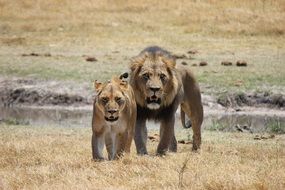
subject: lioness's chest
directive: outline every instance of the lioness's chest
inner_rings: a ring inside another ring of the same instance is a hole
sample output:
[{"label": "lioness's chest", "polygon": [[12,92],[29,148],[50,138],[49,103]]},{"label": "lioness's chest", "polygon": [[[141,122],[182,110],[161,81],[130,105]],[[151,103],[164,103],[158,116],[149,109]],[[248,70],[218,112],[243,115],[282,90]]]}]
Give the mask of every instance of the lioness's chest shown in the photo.
[{"label": "lioness's chest", "polygon": [[110,123],[106,123],[106,132],[119,133],[123,133],[127,128],[127,122],[120,119],[115,123],[114,124]]}]

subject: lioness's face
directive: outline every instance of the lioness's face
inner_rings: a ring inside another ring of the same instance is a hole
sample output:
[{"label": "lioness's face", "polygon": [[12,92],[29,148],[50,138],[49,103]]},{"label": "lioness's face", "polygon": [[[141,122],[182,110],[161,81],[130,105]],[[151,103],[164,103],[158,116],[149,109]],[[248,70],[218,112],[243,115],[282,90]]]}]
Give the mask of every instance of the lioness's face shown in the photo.
[{"label": "lioness's face", "polygon": [[169,71],[168,71],[166,66],[163,62],[159,64],[153,64],[149,63],[149,64],[145,63],[142,67],[138,75],[139,75],[140,82],[140,86],[143,90],[145,98],[145,102],[148,108],[151,109],[156,110],[154,109],[159,109],[161,106],[162,101],[164,101],[164,97],[166,96],[165,89],[170,79]]},{"label": "lioness's face", "polygon": [[111,83],[108,83],[101,92],[98,97],[98,104],[101,110],[104,114],[104,117],[106,122],[111,124],[115,124],[118,120],[120,117],[121,113],[125,106],[126,100],[126,99],[121,90],[115,85]]}]

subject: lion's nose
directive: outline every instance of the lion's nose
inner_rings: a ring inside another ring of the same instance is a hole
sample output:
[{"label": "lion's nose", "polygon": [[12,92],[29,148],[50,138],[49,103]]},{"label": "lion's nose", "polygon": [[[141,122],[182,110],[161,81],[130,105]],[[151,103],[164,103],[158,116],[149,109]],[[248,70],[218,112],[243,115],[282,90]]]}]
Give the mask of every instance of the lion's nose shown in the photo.
[{"label": "lion's nose", "polygon": [[108,110],[108,113],[113,114],[117,112],[119,110],[115,109],[111,109],[113,110]]},{"label": "lion's nose", "polygon": [[160,87],[150,87],[150,89],[154,92],[161,90],[160,89]]}]

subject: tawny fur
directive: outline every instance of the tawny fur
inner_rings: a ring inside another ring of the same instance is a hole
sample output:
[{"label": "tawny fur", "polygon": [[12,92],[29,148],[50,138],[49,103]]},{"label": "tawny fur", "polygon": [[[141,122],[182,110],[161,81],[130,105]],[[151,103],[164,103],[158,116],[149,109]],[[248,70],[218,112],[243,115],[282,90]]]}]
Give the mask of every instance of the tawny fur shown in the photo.
[{"label": "tawny fur", "polygon": [[[96,81],[95,84],[96,93],[97,93],[94,103],[93,108],[92,131],[93,131],[92,138],[92,151],[93,159],[98,160],[104,159],[103,154],[103,150],[105,144],[106,146],[109,160],[118,158],[125,152],[129,153],[130,151],[131,143],[134,136],[134,130],[136,119],[136,104],[133,91],[131,86],[127,82],[122,80],[118,78],[114,78],[109,82],[103,84]],[[112,121],[116,119],[116,121]]]}]

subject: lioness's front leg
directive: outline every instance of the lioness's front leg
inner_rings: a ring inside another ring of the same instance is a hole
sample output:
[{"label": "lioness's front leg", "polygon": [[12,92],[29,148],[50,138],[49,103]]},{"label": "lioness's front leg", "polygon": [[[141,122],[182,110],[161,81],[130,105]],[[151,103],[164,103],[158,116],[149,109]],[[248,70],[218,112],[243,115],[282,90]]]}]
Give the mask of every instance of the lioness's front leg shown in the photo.
[{"label": "lioness's front leg", "polygon": [[108,154],[108,158],[109,160],[113,160],[115,158],[116,148],[116,141],[115,143],[116,134],[111,132],[109,132],[108,134],[107,132],[105,139],[106,147]]},{"label": "lioness's front leg", "polygon": [[126,132],[122,134],[117,134],[116,141],[116,153],[115,157],[118,158],[119,158],[123,155],[126,150],[126,146],[128,142],[129,138],[128,140],[128,133]]},{"label": "lioness's front leg", "polygon": [[104,159],[103,156],[104,141],[104,134],[97,134],[94,132],[93,131],[92,138],[92,151],[93,159],[98,160],[102,160]]},{"label": "lioness's front leg", "polygon": [[[157,153],[158,155],[162,155],[165,154],[173,140],[177,141],[175,140],[177,139],[172,139],[176,137],[174,137],[174,128],[175,118],[173,114],[171,117],[172,118],[167,118],[162,120],[161,122],[160,129],[160,140],[159,144],[157,148]],[[175,147],[171,147],[171,149],[174,148],[175,150]]]},{"label": "lioness's front leg", "polygon": [[148,154],[146,146],[147,139],[147,135],[146,120],[144,119],[139,119],[136,121],[135,136],[134,138],[137,152],[137,154],[141,155]]}]

